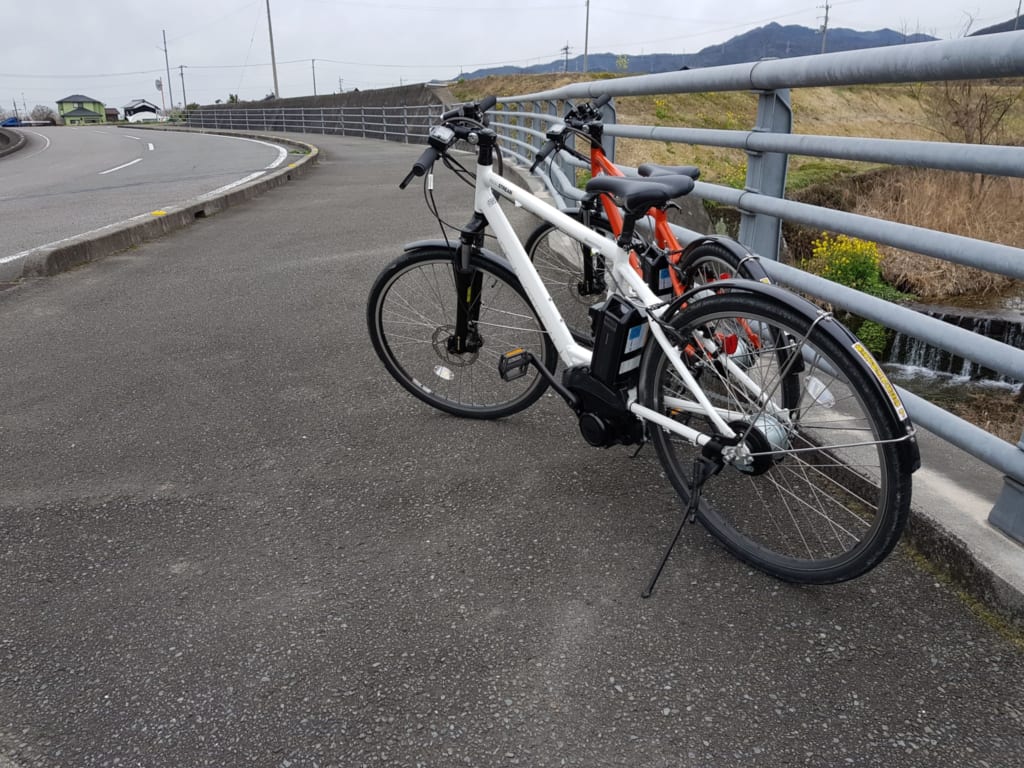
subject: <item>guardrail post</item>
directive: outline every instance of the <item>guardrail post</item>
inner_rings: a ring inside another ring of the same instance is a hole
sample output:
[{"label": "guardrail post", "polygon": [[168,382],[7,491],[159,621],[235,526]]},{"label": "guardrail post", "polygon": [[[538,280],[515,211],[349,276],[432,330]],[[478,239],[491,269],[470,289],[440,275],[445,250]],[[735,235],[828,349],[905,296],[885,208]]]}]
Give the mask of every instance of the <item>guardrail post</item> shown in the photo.
[{"label": "guardrail post", "polygon": [[[1009,477],[1004,477],[1004,486],[988,518],[989,523],[1018,542],[1024,544],[1024,485]],[[1024,435],[1016,446],[1024,453]]]},{"label": "guardrail post", "polygon": [[[606,125],[614,125],[617,121],[617,114],[613,99],[602,107],[602,122]],[[614,163],[615,159],[616,141],[616,137],[605,134],[602,141],[603,148],[609,160]]]},{"label": "guardrail post", "polygon": [[[788,155],[781,153],[757,152],[747,150],[748,164],[745,190],[782,199],[785,194],[785,189]],[[742,211],[738,240],[762,257],[778,260],[781,241],[781,221],[775,217]],[[792,128],[792,112],[789,89],[760,92],[756,124],[753,132],[790,133]]]},{"label": "guardrail post", "polygon": [[402,111],[402,115],[403,133],[404,143],[409,144],[409,130],[408,109],[407,105],[403,104]]}]

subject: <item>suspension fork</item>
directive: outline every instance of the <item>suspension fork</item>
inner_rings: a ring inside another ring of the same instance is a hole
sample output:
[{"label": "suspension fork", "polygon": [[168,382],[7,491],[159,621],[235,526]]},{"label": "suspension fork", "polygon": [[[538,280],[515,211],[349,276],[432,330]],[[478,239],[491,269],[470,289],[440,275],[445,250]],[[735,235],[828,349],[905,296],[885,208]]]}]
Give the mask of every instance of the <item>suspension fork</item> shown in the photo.
[{"label": "suspension fork", "polygon": [[454,256],[453,273],[456,291],[456,319],[454,332],[447,341],[448,351],[454,354],[472,353],[478,351],[483,343],[477,326],[481,304],[480,299],[483,276],[481,272],[472,266],[471,255],[483,245],[486,220],[480,213],[474,213],[473,218],[461,232],[459,247]]}]

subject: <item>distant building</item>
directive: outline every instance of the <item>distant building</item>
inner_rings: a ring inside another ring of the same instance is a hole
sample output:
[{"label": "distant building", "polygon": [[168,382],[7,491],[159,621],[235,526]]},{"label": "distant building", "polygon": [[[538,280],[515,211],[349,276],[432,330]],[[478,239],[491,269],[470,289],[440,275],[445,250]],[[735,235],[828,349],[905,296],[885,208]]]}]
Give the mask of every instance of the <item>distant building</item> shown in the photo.
[{"label": "distant building", "polygon": [[125,119],[131,122],[136,122],[150,120],[157,120],[159,114],[157,106],[144,99],[137,99],[124,106]]},{"label": "distant building", "polygon": [[106,107],[105,112],[106,122],[117,122],[120,118],[119,112],[117,108],[110,107]]},{"label": "distant building", "polygon": [[58,114],[66,125],[102,124],[106,122],[106,109],[102,103],[90,97],[78,94],[69,96],[57,101]]}]

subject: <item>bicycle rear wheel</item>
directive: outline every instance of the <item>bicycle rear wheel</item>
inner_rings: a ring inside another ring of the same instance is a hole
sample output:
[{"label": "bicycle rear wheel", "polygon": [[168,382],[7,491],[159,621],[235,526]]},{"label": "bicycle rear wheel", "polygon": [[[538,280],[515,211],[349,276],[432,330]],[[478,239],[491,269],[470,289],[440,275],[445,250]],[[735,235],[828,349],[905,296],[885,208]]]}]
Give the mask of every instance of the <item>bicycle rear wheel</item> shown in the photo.
[{"label": "bicycle rear wheel", "polygon": [[[584,244],[563,233],[551,224],[544,221],[526,239],[525,249],[564,319],[576,342],[589,346],[594,343],[588,308],[607,296],[604,257]],[[606,238],[615,239],[610,226],[603,217],[591,215],[588,226]],[[578,212],[573,217],[582,222],[582,213]]]},{"label": "bicycle rear wheel", "polygon": [[[736,291],[699,299],[670,321],[685,347],[683,358],[707,396],[740,437],[739,455],[703,487],[698,519],[734,556],[780,579],[807,584],[829,584],[855,578],[877,565],[894,548],[908,516],[914,459],[906,440],[908,431],[866,364],[843,334],[829,332],[822,325],[834,320],[817,321],[776,299]],[[640,399],[650,408],[712,436],[716,432],[658,346],[650,346],[640,368]],[[666,472],[681,498],[689,499],[692,465],[700,450],[664,429],[652,428],[651,438]],[[754,328],[765,342],[758,350],[742,343],[746,328]]]},{"label": "bicycle rear wheel", "polygon": [[539,363],[554,371],[557,361],[555,349],[513,273],[494,260],[475,253],[470,262],[482,279],[470,309],[470,330],[476,340],[469,351],[458,352],[455,337],[457,306],[455,274],[451,251],[441,247],[410,252],[394,260],[379,276],[370,291],[367,309],[368,330],[375,350],[389,372],[405,389],[431,406],[461,417],[489,419],[512,415],[538,400],[548,383],[535,369],[508,383],[499,376],[498,359],[507,352],[520,348],[533,352]]},{"label": "bicycle rear wheel", "polygon": [[767,275],[755,259],[743,259],[728,248],[709,238],[686,253],[677,266],[683,284],[688,287],[708,284],[718,280],[737,278],[760,280]]}]

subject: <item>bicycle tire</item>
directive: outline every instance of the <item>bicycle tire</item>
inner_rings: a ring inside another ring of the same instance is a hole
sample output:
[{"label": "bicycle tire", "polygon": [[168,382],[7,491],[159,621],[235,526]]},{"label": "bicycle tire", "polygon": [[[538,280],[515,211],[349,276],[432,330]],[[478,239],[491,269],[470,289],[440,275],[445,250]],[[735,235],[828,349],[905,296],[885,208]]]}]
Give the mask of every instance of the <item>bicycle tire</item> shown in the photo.
[{"label": "bicycle tire", "polygon": [[[853,337],[827,331],[823,324],[834,320],[817,320],[772,297],[739,292],[710,295],[686,307],[669,321],[677,334],[700,349],[705,340],[740,334],[737,317],[762,330],[762,338],[782,339],[787,346],[786,361],[796,349],[801,353],[786,375],[799,377],[799,402],[786,404],[778,378],[787,365],[770,344],[757,351],[744,349],[743,372],[763,387],[778,410],[768,413],[737,385],[739,377],[726,375],[720,364],[701,351],[684,359],[714,405],[729,409],[732,427],[743,435],[742,444],[757,455],[745,462],[727,463],[721,474],[704,484],[697,518],[728,551],[743,561],[781,580],[804,584],[831,584],[855,578],[874,568],[894,548],[908,517],[914,460],[906,445],[906,430],[863,359],[854,350]],[[676,419],[689,400],[659,345],[650,345],[641,363],[640,400],[648,407]],[[661,428],[652,428],[650,436],[666,473],[680,497],[689,500],[691,468],[699,449]],[[706,418],[690,425],[711,435],[715,432]]]},{"label": "bicycle tire", "polygon": [[[583,244],[558,230],[553,224],[542,222],[529,236],[525,243],[525,249],[574,338],[579,344],[593,346],[593,335],[588,308],[607,296],[607,289],[592,278],[588,284],[585,273],[600,274],[604,269],[604,257]],[[615,239],[610,224],[602,217],[591,213],[588,227],[610,239]],[[583,213],[579,211],[569,214],[583,224]]]},{"label": "bicycle tire", "polygon": [[727,247],[711,239],[707,239],[686,252],[676,267],[685,286],[704,285],[721,279],[740,278],[759,281],[766,277],[764,270],[755,259],[743,259]]},{"label": "bicycle tire", "polygon": [[528,350],[551,372],[557,364],[556,351],[514,274],[495,259],[476,252],[469,263],[485,278],[475,306],[480,312],[476,323],[483,345],[476,351],[459,354],[451,351],[448,343],[455,326],[456,299],[452,250],[440,246],[408,252],[391,262],[376,279],[370,291],[367,308],[368,329],[374,349],[390,374],[409,392],[432,407],[460,417],[492,420],[519,412],[539,399],[549,383],[538,371],[529,368],[525,376],[508,383],[499,376],[498,363],[503,354],[518,348]]}]

